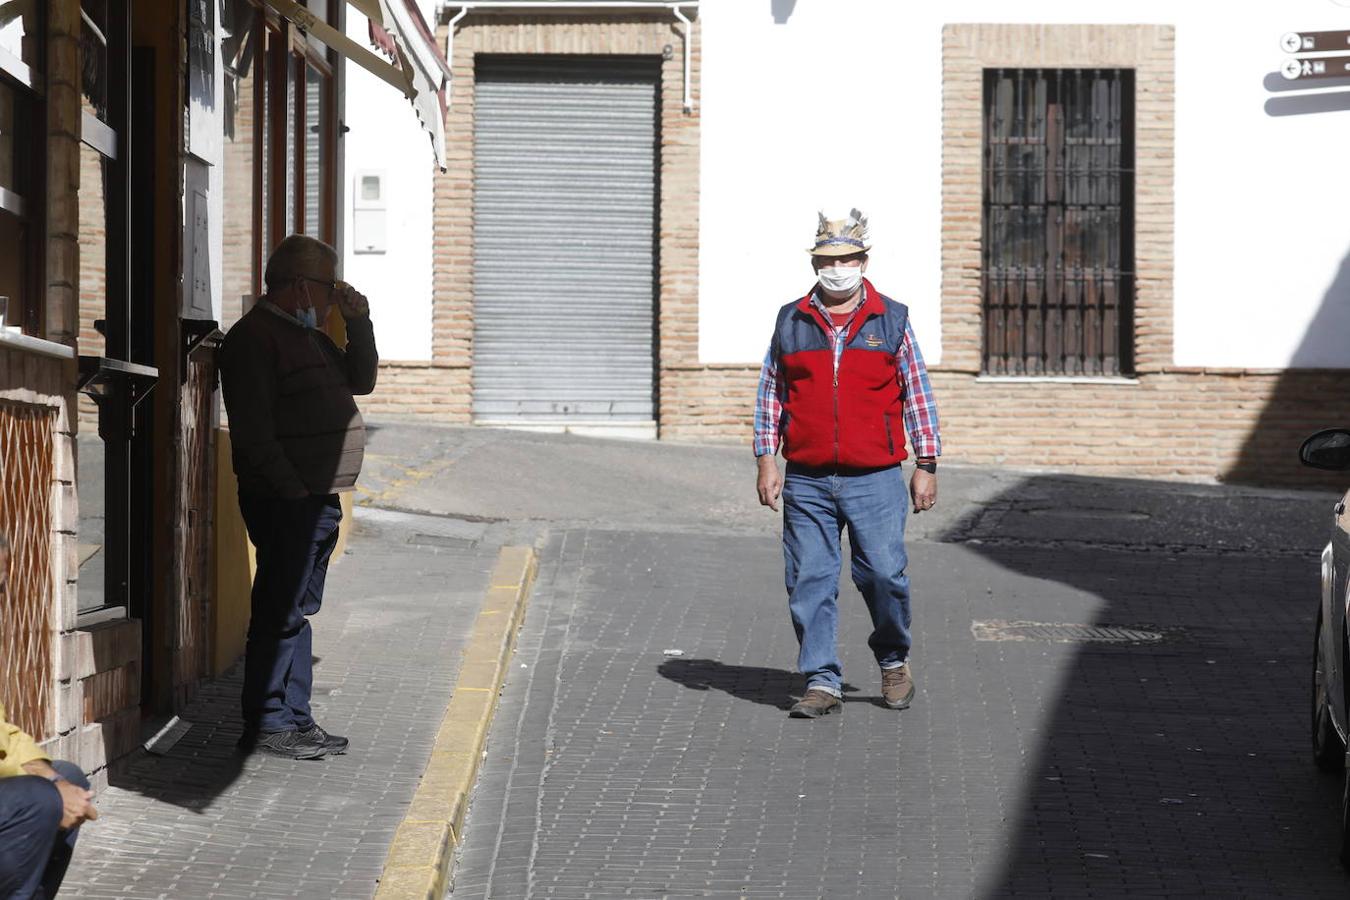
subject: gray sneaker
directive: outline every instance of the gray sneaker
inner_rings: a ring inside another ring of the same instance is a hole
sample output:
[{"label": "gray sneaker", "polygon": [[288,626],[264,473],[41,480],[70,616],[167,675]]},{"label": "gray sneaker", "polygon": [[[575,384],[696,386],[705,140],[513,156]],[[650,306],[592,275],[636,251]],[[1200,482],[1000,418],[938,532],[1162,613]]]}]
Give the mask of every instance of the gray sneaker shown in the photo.
[{"label": "gray sneaker", "polygon": [[792,706],[789,713],[792,718],[817,718],[832,712],[841,711],[842,707],[840,699],[827,691],[813,688],[807,690],[802,699]]},{"label": "gray sneaker", "polygon": [[902,710],[908,708],[911,704],[916,690],[910,663],[898,668],[883,669],[881,673],[881,687],[883,699],[887,706],[893,709]]},{"label": "gray sneaker", "polygon": [[323,758],[328,751],[320,744],[303,738],[296,730],[278,732],[246,733],[238,742],[238,749],[244,753],[260,752],[284,758],[307,760]]},{"label": "gray sneaker", "polygon": [[298,736],[307,742],[318,745],[327,753],[338,755],[347,753],[349,742],[346,737],[330,734],[316,723],[309,728],[297,731]]}]

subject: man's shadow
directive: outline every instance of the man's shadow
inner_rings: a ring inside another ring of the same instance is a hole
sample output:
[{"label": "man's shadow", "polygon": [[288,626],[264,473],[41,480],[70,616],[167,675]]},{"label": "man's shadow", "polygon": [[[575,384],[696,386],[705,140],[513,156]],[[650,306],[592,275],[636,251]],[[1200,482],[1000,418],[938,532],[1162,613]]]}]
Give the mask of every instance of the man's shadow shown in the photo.
[{"label": "man's shadow", "polygon": [[[741,699],[787,711],[805,691],[805,680],[802,675],[784,670],[758,666],[733,665],[710,659],[691,659],[675,658],[664,661],[657,670],[660,675],[689,689],[702,691],[719,690]],[[878,695],[848,698],[851,702],[866,701],[878,706],[884,706],[882,698]],[[843,686],[844,695],[858,692],[858,688],[846,682]]]}]

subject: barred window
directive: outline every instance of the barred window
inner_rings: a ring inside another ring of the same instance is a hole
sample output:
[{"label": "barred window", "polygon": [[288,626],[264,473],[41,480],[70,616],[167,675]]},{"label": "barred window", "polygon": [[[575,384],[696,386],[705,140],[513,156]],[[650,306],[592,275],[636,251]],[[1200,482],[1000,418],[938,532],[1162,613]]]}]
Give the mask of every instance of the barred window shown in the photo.
[{"label": "barred window", "polygon": [[986,69],[984,73],[984,149],[982,241],[983,371],[993,375],[1110,376],[1132,373],[1134,270],[1134,72],[1127,69]]}]

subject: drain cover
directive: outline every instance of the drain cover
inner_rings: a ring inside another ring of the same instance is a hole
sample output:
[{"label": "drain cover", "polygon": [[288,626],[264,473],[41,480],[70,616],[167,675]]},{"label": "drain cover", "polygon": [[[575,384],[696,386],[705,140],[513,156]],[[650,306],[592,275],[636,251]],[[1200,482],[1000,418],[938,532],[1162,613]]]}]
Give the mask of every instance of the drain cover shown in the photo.
[{"label": "drain cover", "polygon": [[979,641],[1032,641],[1066,643],[1088,642],[1101,643],[1149,643],[1161,641],[1168,636],[1168,631],[1137,626],[1113,625],[1092,625],[1072,623],[1054,623],[1023,621],[974,620],[971,626],[972,635]]},{"label": "drain cover", "polygon": [[457,549],[467,549],[472,548],[477,544],[476,540],[457,536],[417,533],[410,536],[407,540],[408,545]]},{"label": "drain cover", "polygon": [[1067,519],[1098,520],[1142,521],[1152,518],[1149,513],[1135,510],[1095,508],[1056,508],[1035,508],[1026,510],[1027,514],[1033,516]]}]

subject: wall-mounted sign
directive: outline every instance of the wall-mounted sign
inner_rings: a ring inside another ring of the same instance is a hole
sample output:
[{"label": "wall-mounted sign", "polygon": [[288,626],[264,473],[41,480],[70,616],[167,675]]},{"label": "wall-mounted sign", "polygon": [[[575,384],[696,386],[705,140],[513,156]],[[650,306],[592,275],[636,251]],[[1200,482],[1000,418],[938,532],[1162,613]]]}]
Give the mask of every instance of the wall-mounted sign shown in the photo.
[{"label": "wall-mounted sign", "polygon": [[1290,32],[1283,35],[1280,40],[1281,48],[1288,53],[1326,52],[1350,50],[1350,31],[1321,31],[1319,32]]},{"label": "wall-mounted sign", "polygon": [[1281,73],[1286,80],[1308,80],[1332,78],[1350,78],[1350,57],[1334,57],[1317,59],[1288,59],[1281,65]]}]

